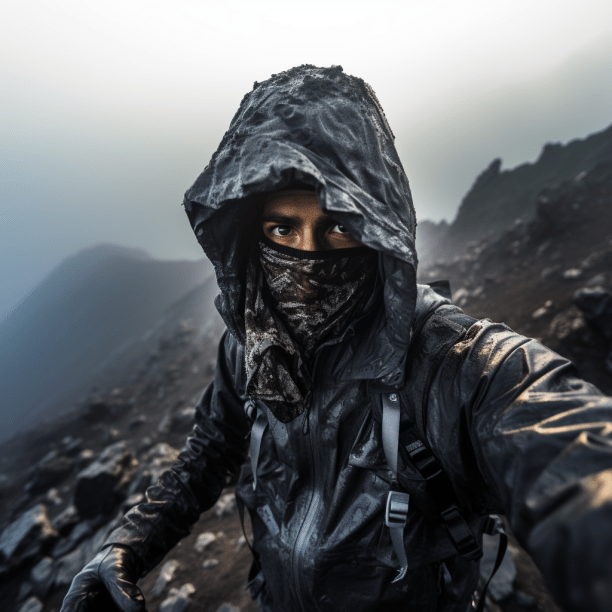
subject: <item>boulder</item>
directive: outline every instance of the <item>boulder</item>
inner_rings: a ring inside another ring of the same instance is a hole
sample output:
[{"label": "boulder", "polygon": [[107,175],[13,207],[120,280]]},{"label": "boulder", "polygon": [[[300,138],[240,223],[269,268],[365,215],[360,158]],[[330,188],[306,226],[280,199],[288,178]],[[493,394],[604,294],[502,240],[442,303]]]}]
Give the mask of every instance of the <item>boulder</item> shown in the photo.
[{"label": "boulder", "polygon": [[50,488],[47,492],[43,500],[43,502],[50,505],[57,506],[62,505],[63,501],[57,488]]},{"label": "boulder", "polygon": [[75,549],[78,544],[89,536],[97,525],[95,519],[93,520],[83,520],[75,526],[68,537],[60,540],[56,543],[51,552],[51,556],[56,559],[65,555]]},{"label": "boulder", "polygon": [[574,306],[557,314],[552,320],[549,328],[549,332],[551,336],[561,341],[571,341],[588,329],[583,313]]},{"label": "boulder", "polygon": [[187,583],[179,589],[172,588],[169,593],[169,597],[163,601],[159,608],[159,612],[185,612],[185,611],[189,605],[191,597],[195,592],[195,588],[191,583]]},{"label": "boulder", "polygon": [[63,536],[65,536],[82,520],[76,508],[73,504],[70,504],[59,514],[52,520],[52,526]]},{"label": "boulder", "polygon": [[15,603],[21,603],[32,594],[32,585],[27,581],[21,583],[17,596]]},{"label": "boulder", "polygon": [[574,302],[583,313],[587,322],[605,336],[608,340],[612,340],[612,293],[600,286],[594,287],[585,287],[576,291],[573,298]]},{"label": "boulder", "polygon": [[25,485],[24,490],[34,495],[45,492],[50,488],[62,482],[72,473],[74,465],[72,460],[67,457],[58,457],[51,458],[44,462],[38,464],[33,470],[33,475],[29,482]]},{"label": "boulder", "polygon": [[56,571],[54,583],[55,587],[65,587],[71,584],[74,577],[86,564],[89,560],[86,555],[88,548],[85,543],[66,555],[57,560],[55,567]]},{"label": "boulder", "polygon": [[206,548],[213,542],[216,540],[216,535],[211,532],[206,532],[199,535],[194,546],[195,550],[199,553],[203,553]]},{"label": "boulder", "polygon": [[91,463],[95,458],[95,452],[91,449],[84,449],[77,455],[75,463],[78,470],[82,469]]},{"label": "boulder", "polygon": [[125,494],[125,489],[131,477],[136,463],[131,454],[125,442],[118,442],[106,448],[97,460],[77,474],[74,492],[74,503],[80,515],[85,518],[93,517],[99,514],[107,514],[121,501]]},{"label": "boulder", "polygon": [[231,516],[237,509],[235,496],[232,492],[231,494],[226,494],[221,497],[216,504],[213,509],[215,516],[220,519],[227,516]]},{"label": "boulder", "polygon": [[128,426],[128,430],[131,431],[135,430],[144,425],[147,421],[146,416],[141,414],[137,416],[129,422]]},{"label": "boulder", "polygon": [[42,599],[43,599],[47,596],[55,580],[55,572],[54,561],[49,557],[44,557],[31,570],[29,581],[32,586],[33,593]]},{"label": "boulder", "polygon": [[26,512],[3,531],[0,537],[0,563],[12,566],[19,566],[24,562],[37,556],[57,538],[58,534],[47,517],[47,507],[43,504],[38,504]]},{"label": "boulder", "polygon": [[151,593],[153,597],[159,597],[171,581],[180,564],[175,560],[170,560],[165,562],[161,569]]},{"label": "boulder", "polygon": [[140,469],[134,476],[130,482],[127,493],[128,497],[139,493],[144,494],[151,483],[151,472],[147,469]]},{"label": "boulder", "polygon": [[83,442],[83,438],[78,438],[76,439],[71,436],[67,436],[62,439],[61,443],[64,455],[68,457],[74,457],[78,455],[81,450]]},{"label": "boulder", "polygon": [[42,602],[36,597],[32,596],[24,602],[18,610],[18,612],[42,612],[44,606]]},{"label": "boulder", "polygon": [[83,409],[81,415],[84,420],[91,423],[105,420],[112,416],[112,410],[109,404],[101,398],[95,398],[95,399],[86,404]]}]

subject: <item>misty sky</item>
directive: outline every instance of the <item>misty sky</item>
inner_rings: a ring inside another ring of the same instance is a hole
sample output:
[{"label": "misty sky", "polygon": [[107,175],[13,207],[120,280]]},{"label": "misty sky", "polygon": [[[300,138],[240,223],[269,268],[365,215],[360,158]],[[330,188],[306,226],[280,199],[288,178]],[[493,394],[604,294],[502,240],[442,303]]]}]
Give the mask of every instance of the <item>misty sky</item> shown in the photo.
[{"label": "misty sky", "polygon": [[202,255],[180,205],[183,194],[209,160],[244,95],[255,81],[298,64],[337,65],[371,83],[384,107],[411,184],[419,219],[453,219],[459,202],[476,177],[495,157],[503,158],[503,169],[536,159],[546,141],[563,142],[607,128],[612,122],[612,2],[608,0],[515,0],[509,2],[434,0],[428,1],[251,1],[237,2],[113,0],[24,0],[3,3],[0,13],[0,89],[0,319],[65,257],[84,247],[108,241],[142,248],[159,258],[198,258]]}]

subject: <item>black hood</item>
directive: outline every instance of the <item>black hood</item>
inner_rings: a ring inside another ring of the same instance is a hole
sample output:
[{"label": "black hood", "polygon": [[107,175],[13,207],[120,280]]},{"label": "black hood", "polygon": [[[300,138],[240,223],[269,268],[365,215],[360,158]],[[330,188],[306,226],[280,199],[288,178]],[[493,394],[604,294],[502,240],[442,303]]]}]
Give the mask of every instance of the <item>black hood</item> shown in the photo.
[{"label": "black hood", "polygon": [[244,343],[245,264],[252,243],[259,235],[258,221],[260,194],[278,190],[296,182],[315,189],[322,210],[343,225],[361,242],[379,252],[380,274],[383,285],[384,307],[364,332],[347,341],[347,375],[351,378],[372,378],[392,387],[403,383],[403,364],[410,339],[410,330],[416,299],[415,215],[408,181],[393,143],[394,137],[373,91],[363,80],[344,74],[341,67],[322,68],[304,65],[273,76],[246,94],[221,143],[208,165],[185,195],[184,205],[197,238],[215,268],[220,293],[215,303],[231,333]]}]

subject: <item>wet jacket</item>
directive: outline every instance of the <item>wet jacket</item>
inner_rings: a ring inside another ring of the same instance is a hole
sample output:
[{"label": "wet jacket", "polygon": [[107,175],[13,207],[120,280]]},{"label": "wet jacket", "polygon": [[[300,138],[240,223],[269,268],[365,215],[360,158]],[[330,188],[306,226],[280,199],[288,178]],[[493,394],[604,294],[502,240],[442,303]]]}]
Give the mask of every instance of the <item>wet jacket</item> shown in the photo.
[{"label": "wet jacket", "polygon": [[[200,244],[215,266],[220,292],[216,304],[228,327],[220,343],[216,375],[197,405],[196,425],[174,467],[147,491],[147,502],[134,507],[106,542],[128,545],[140,558],[145,572],[154,567],[218,498],[230,473],[240,474],[237,495],[250,511],[257,563],[252,573],[251,590],[263,610],[285,611],[465,610],[477,579],[477,564],[460,557],[423,493],[423,479],[408,453],[414,433],[433,452],[449,479],[451,489],[477,537],[484,517],[495,510],[505,511],[516,536],[533,557],[560,603],[568,610],[609,611],[612,586],[612,401],[577,377],[571,363],[533,340],[519,335],[502,324],[484,321],[447,321],[444,314],[458,311],[430,288],[416,285],[415,218],[408,183],[393,144],[393,136],[375,95],[367,85],[335,68],[303,66],[272,77],[245,96],[216,154],[184,199],[186,210]],[[244,265],[257,224],[258,196],[296,181],[315,188],[321,208],[379,254],[380,304],[334,340],[319,347],[314,368],[314,383],[305,414],[284,425],[262,406],[268,424],[261,441],[255,491],[250,461],[245,463],[251,420],[245,412],[244,327]],[[412,493],[404,539],[409,568],[406,577],[396,582],[398,564],[384,520],[385,504],[392,479],[381,442],[380,397],[396,392],[403,403],[397,475],[400,489]],[[443,347],[431,373],[422,347]],[[452,576],[452,588],[442,589],[442,560]],[[437,322],[419,331],[433,312]],[[422,345],[422,333],[439,335]]]}]

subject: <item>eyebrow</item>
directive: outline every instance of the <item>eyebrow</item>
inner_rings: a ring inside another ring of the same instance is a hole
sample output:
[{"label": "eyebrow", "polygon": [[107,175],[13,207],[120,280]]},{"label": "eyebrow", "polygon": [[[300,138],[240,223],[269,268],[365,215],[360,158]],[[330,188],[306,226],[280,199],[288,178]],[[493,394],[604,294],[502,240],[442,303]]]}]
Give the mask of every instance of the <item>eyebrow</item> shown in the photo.
[{"label": "eyebrow", "polygon": [[[299,226],[302,222],[301,217],[272,212],[262,214],[261,223],[268,222],[277,223],[280,225],[286,224],[287,225],[295,225]],[[318,228],[338,223],[327,215],[323,214],[318,220],[316,224],[317,229]]]}]

